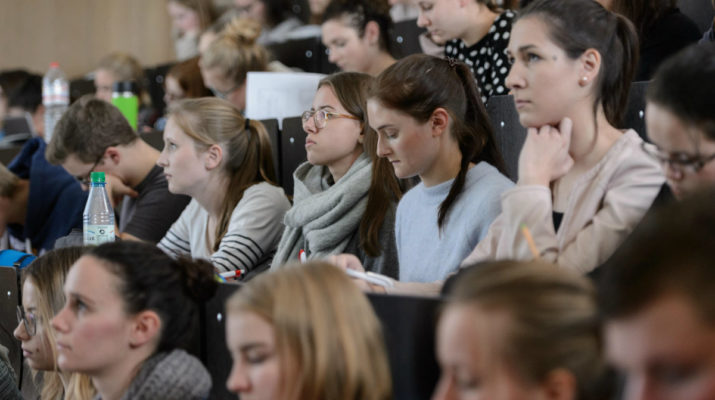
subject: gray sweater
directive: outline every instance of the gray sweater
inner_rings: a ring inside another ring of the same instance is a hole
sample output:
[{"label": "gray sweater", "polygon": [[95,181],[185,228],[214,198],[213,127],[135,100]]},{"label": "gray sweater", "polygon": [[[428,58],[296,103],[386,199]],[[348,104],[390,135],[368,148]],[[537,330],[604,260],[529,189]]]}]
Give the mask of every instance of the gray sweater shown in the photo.
[{"label": "gray sweater", "polygon": [[428,188],[422,182],[405,194],[398,206],[396,218],[396,239],[399,258],[399,280],[405,282],[431,282],[443,280],[451,273],[457,270],[461,262],[486,234],[491,223],[501,212],[501,193],[513,186],[512,182],[487,163],[481,162],[468,170],[463,189],[450,209],[440,231],[437,222],[440,204],[447,196],[452,185],[453,179]]},{"label": "gray sweater", "polygon": [[10,366],[10,363],[7,357],[7,350],[4,346],[0,345],[0,399],[7,400],[20,400],[22,397],[19,391],[15,376]]}]

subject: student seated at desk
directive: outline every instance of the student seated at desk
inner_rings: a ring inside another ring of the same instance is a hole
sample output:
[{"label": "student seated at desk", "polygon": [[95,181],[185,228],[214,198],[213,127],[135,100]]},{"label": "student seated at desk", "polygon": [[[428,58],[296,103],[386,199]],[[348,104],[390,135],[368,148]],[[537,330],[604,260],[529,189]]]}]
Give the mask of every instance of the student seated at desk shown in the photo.
[{"label": "student seated at desk", "polygon": [[118,236],[125,240],[140,240],[156,243],[164,236],[169,228],[178,218],[191,199],[187,196],[176,195],[169,192],[166,178],[161,168],[156,163],[160,153],[139,137],[116,107],[108,103],[88,95],[75,102],[63,115],[56,127],[46,151],[47,159],[54,164],[59,164],[87,187],[91,172],[100,171],[107,175],[107,191],[113,206],[121,206],[117,228]]},{"label": "student seated at desk", "polygon": [[259,121],[246,119],[227,101],[209,97],[207,98],[180,100],[169,109],[169,118],[164,134],[164,148],[157,162],[163,169],[171,192],[191,196],[192,200],[158,245],[161,249],[174,256],[183,255],[211,260],[215,267],[222,271],[240,270],[242,280],[269,267],[283,228],[282,218],[291,205],[282,189],[276,185],[270,140],[264,127]]},{"label": "student seated at desk", "polygon": [[367,299],[342,271],[331,265],[319,262],[310,262],[299,267],[267,272],[246,284],[227,301],[226,308],[227,317],[226,328],[227,346],[233,358],[233,366],[226,385],[229,390],[239,394],[240,398],[311,400],[324,399],[391,400],[391,376],[380,324]]},{"label": "student seated at desk", "polygon": [[396,278],[398,274],[398,263],[394,238],[395,206],[398,195],[391,197],[380,191],[381,184],[397,186],[397,181],[391,171],[373,185],[372,179],[380,165],[375,154],[375,133],[367,121],[367,93],[372,80],[369,75],[355,72],[344,72],[328,76],[320,81],[310,110],[303,113],[303,128],[307,134],[306,141],[307,162],[300,165],[294,173],[294,204],[283,219],[286,226],[271,267],[277,268],[290,261],[298,261],[301,252],[309,259],[325,257],[330,254],[349,253],[358,257],[366,269]]},{"label": "student seated at desk", "polygon": [[39,257],[22,270],[22,303],[18,308],[18,324],[14,331],[14,335],[21,343],[26,362],[30,367],[40,393],[40,399],[45,400],[65,399],[70,400],[89,400],[94,397],[95,391],[88,376],[77,373],[71,373],[60,369],[57,364],[57,342],[55,333],[50,325],[50,321],[64,306],[66,299],[63,288],[69,268],[80,258],[84,250],[79,247],[69,247],[50,251]]},{"label": "student seated at desk", "polygon": [[212,380],[208,372],[197,358],[181,350],[195,333],[200,303],[212,297],[217,285],[213,268],[208,262],[185,259],[174,260],[149,243],[128,241],[108,243],[89,249],[70,269],[63,288],[67,299],[64,306],[52,320],[52,326],[56,333],[58,352],[57,364],[62,371],[85,373],[90,377],[98,393],[96,400],[106,399],[201,400],[208,398]]},{"label": "student seated at desk", "polygon": [[78,182],[61,167],[51,165],[45,158],[45,144],[42,138],[33,138],[27,142],[12,162],[6,167],[0,165],[0,229],[4,230],[6,225],[9,233],[12,247],[31,253],[52,250],[58,238],[68,235],[74,228],[82,228],[82,215],[86,203],[87,195]]}]

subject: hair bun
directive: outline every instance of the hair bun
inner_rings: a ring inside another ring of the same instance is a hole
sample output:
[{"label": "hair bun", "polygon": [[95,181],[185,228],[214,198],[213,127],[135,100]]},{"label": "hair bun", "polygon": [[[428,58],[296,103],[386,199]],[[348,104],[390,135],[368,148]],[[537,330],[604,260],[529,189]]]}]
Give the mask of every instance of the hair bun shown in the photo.
[{"label": "hair bun", "polygon": [[187,257],[181,257],[175,261],[176,267],[181,272],[186,293],[196,302],[203,302],[208,300],[213,296],[216,291],[218,284],[214,277],[214,267],[210,262],[200,259],[191,259]]},{"label": "hair bun", "polygon": [[232,38],[240,44],[249,46],[254,45],[261,32],[261,25],[254,20],[240,17],[236,17],[230,21],[224,29],[223,34]]}]

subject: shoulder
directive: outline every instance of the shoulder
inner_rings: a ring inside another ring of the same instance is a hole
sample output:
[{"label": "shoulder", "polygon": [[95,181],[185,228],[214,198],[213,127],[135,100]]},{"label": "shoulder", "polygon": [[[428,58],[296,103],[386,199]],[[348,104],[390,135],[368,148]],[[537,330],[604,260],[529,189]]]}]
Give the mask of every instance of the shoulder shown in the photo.
[{"label": "shoulder", "polygon": [[469,170],[465,187],[469,190],[481,193],[485,191],[485,187],[488,192],[496,192],[500,193],[514,186],[514,183],[493,166],[487,162],[481,161]]},{"label": "shoulder", "polygon": [[613,146],[608,155],[606,162],[611,168],[603,168],[610,171],[611,180],[622,181],[631,185],[640,185],[652,183],[660,185],[664,180],[664,176],[661,168],[658,162],[647,154],[642,147],[651,147],[652,145],[643,141],[634,130],[628,130],[623,135]]},{"label": "shoulder", "polygon": [[253,185],[246,189],[242,198],[234,209],[232,215],[232,219],[238,218],[249,213],[254,213],[263,211],[271,213],[283,213],[290,208],[290,203],[282,188],[271,184],[267,182],[262,182]]}]

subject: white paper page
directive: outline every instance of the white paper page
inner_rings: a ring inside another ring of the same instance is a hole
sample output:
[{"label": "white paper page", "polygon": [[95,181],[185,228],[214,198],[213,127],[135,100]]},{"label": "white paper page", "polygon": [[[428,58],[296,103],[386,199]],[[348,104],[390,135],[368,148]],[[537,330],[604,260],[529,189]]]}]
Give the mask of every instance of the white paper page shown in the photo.
[{"label": "white paper page", "polygon": [[305,111],[309,109],[317,89],[318,82],[326,75],[313,73],[291,72],[287,73],[265,72],[249,72],[247,78],[245,115],[252,119],[267,119],[276,118],[282,126],[282,118],[299,116]]}]

